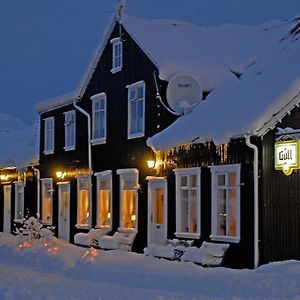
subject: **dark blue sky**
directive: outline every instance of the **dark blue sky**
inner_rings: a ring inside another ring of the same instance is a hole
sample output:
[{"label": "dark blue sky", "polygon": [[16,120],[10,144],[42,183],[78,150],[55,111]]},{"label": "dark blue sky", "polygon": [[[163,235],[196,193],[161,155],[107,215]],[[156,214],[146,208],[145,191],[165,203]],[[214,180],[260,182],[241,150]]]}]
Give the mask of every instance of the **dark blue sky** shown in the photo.
[{"label": "dark blue sky", "polygon": [[[0,5],[0,89],[1,93],[0,112],[10,114],[18,117],[29,124],[37,121],[37,115],[32,108],[35,103],[73,91],[84,73],[95,51],[101,42],[105,30],[109,25],[117,6],[118,0],[1,0]],[[286,19],[300,14],[300,0],[294,0],[173,0],[126,0],[126,12],[131,15],[153,18],[175,19],[205,25],[217,25],[225,23],[256,24],[272,19]]]}]

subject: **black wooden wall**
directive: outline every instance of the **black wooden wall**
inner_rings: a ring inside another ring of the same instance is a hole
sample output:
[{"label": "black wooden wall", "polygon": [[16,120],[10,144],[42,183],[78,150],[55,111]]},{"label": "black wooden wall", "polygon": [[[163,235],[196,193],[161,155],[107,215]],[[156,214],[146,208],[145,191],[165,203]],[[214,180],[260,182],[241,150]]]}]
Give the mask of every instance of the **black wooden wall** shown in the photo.
[{"label": "black wooden wall", "polygon": [[[263,191],[260,205],[260,209],[262,213],[260,225],[262,233],[261,240],[262,245],[261,258],[262,263],[266,263],[270,261],[277,261],[289,259],[300,259],[300,171],[295,169],[290,176],[285,176],[282,171],[274,170],[274,145],[276,137],[276,128],[266,134],[263,139],[262,164],[262,173]],[[278,126],[282,128],[289,127],[296,129],[300,129],[300,112],[299,108],[295,108],[290,115],[287,115]]]},{"label": "black wooden wall", "polygon": [[[168,204],[169,208],[168,210],[169,222],[168,231],[171,237],[176,230],[175,223],[175,178],[173,169],[178,168],[201,167],[201,238],[193,243],[199,247],[203,241],[210,241],[211,227],[211,174],[208,166],[216,165],[241,163],[241,214],[240,218],[241,222],[241,238],[239,243],[231,243],[224,262],[225,266],[236,268],[253,268],[254,230],[254,224],[253,217],[254,213],[253,192],[253,151],[245,143],[244,139],[232,140],[228,145],[223,145],[218,147],[212,142],[181,147],[171,150],[167,156],[168,165],[162,174],[168,176]],[[260,147],[260,140],[251,140],[259,147]]]}]

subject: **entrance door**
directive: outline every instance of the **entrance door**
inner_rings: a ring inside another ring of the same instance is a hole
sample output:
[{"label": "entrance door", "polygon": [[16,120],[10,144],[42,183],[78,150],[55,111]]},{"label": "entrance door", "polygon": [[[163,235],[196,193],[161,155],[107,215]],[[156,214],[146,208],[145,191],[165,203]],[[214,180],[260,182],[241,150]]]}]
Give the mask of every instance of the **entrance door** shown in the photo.
[{"label": "entrance door", "polygon": [[11,233],[11,187],[9,184],[8,186],[4,186],[4,207],[3,226],[3,232],[7,233]]},{"label": "entrance door", "polygon": [[152,243],[159,244],[163,244],[167,237],[167,181],[165,178],[155,177],[149,179],[148,184],[148,247]]},{"label": "entrance door", "polygon": [[58,183],[58,193],[59,201],[58,210],[59,208],[58,217],[58,238],[63,239],[69,242],[70,238],[70,183],[66,182],[67,183]]}]

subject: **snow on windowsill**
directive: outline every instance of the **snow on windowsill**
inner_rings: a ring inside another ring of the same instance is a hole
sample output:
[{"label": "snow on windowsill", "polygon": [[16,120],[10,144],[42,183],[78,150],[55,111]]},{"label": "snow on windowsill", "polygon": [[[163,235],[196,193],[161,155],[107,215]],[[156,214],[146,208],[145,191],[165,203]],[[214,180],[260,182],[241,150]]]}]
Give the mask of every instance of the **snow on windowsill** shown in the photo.
[{"label": "snow on windowsill", "polygon": [[89,225],[83,224],[75,224],[75,227],[78,229],[84,229],[89,230],[89,228],[90,230]]},{"label": "snow on windowsill", "polygon": [[201,235],[200,233],[193,233],[179,232],[175,232],[175,236],[178,237],[186,238],[199,239]]},{"label": "snow on windowsill", "polygon": [[211,235],[210,234],[210,239],[213,241],[219,241],[226,242],[239,243],[240,241],[240,237],[227,236]]},{"label": "snow on windowsill", "polygon": [[121,71],[122,69],[122,67],[115,67],[117,68],[113,68],[109,71],[113,74],[114,74]]},{"label": "snow on windowsill", "polygon": [[103,139],[93,139],[92,138],[91,143],[94,147],[94,145],[106,144],[106,139],[105,138]]}]

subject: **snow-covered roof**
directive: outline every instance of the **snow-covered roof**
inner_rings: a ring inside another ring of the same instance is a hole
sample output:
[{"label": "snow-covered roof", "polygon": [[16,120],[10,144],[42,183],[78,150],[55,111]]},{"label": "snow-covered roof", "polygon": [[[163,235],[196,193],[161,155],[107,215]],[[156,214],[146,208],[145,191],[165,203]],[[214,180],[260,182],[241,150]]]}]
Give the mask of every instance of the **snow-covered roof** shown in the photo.
[{"label": "snow-covered roof", "polygon": [[[125,14],[122,19],[122,24],[125,29],[158,68],[160,78],[167,81],[176,74],[181,73],[187,73],[197,78],[200,82],[204,90],[209,91],[220,85],[225,80],[236,77],[233,73],[243,73],[245,69],[256,61],[257,57],[266,51],[282,34],[282,22],[277,21],[256,26],[250,26],[227,24],[221,26],[211,27],[206,27],[180,22],[169,20],[150,20],[133,17]],[[84,75],[75,92],[68,98],[63,97],[63,101],[59,98],[55,100],[42,102],[35,107],[40,112],[55,108],[59,106],[71,103],[72,99],[82,96],[102,54],[117,19],[115,17],[107,32],[103,43],[97,51],[87,71]]]},{"label": "snow-covered roof", "polygon": [[274,128],[279,121],[296,106],[300,104],[300,47],[299,36],[291,30],[297,25],[297,20],[280,25],[282,33],[281,38],[273,41],[273,45],[266,52],[261,54],[254,64],[247,69],[239,79],[235,78],[228,79],[217,88],[188,115],[180,117],[169,127],[148,140],[148,145],[157,150],[165,150],[194,141],[213,140],[216,144],[227,143],[230,138],[247,134],[263,136],[270,128]]},{"label": "snow-covered roof", "polygon": [[36,125],[30,126],[24,124],[23,122],[16,118],[5,114],[0,114],[0,139],[1,143],[0,152],[0,168],[11,167],[23,168],[31,164],[36,164],[38,160],[38,149],[37,134]]}]

